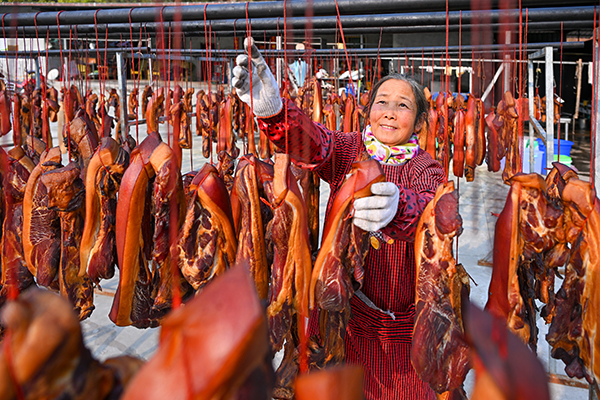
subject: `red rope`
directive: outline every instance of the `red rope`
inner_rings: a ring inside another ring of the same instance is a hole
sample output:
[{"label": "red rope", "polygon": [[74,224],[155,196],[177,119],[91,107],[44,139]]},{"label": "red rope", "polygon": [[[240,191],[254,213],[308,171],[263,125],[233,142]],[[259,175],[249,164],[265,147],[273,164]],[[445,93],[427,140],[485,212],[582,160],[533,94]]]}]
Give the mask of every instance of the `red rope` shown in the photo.
[{"label": "red rope", "polygon": [[[253,119],[253,87],[252,72],[253,74],[252,67],[252,58],[250,53],[249,56],[248,63],[249,77],[250,99],[250,113],[249,117]],[[246,2],[245,10],[246,20],[246,31],[247,37],[250,43],[252,40],[251,29],[251,25],[248,12],[248,8],[249,2]],[[250,141],[254,134],[254,123],[251,123],[250,126],[252,132],[247,132],[248,140],[245,144],[246,144],[246,152],[248,152],[249,146],[248,142]],[[252,51],[251,48],[250,46],[250,51]]]},{"label": "red rope", "polygon": [[[449,65],[448,46],[449,48],[449,0],[446,0],[446,55],[444,75],[444,99],[446,100],[446,93],[449,92],[449,78],[446,72]],[[443,160],[444,164],[443,166],[445,171],[449,171],[449,135],[448,131],[449,129],[448,106],[447,102],[448,101],[444,101],[443,108],[444,106],[445,117],[444,142],[445,144]],[[444,178],[444,183],[448,183],[448,174],[446,174]]]},{"label": "red rope", "polygon": [[[6,40],[7,37],[5,32],[5,28],[4,19],[6,15],[6,13],[4,13],[2,17],[2,28],[4,40],[4,48],[7,49],[8,49],[7,43]],[[9,64],[7,60],[7,81],[9,80],[10,76],[9,68]],[[15,81],[17,80],[17,76],[16,78],[17,73],[16,66],[15,69]]]},{"label": "red rope", "polygon": [[590,165],[590,180],[592,187],[595,187],[595,153],[596,143],[595,139],[596,133],[596,117],[598,92],[597,94],[598,84],[596,83],[598,63],[596,62],[597,58],[597,46],[596,23],[596,5],[594,8],[593,35],[593,72],[594,76],[592,82],[592,91],[593,95],[592,100],[591,135],[590,140],[591,140]]},{"label": "red rope", "polygon": [[[209,133],[209,150],[211,162],[211,165],[214,165],[213,157],[212,132],[212,123],[213,119],[212,106],[211,83],[212,79],[211,62],[211,51],[212,35],[210,31],[211,27],[210,25],[207,32],[207,22],[206,9],[208,4],[205,4],[204,9],[204,19],[205,41],[206,55],[207,59],[206,62],[207,67],[205,70],[207,78],[206,80],[208,84],[208,95],[209,117],[210,124]],[[209,38],[211,39],[209,42]]]},{"label": "red rope", "polygon": [[[337,16],[337,21],[340,29],[340,33],[344,47],[344,51],[347,63],[350,81],[351,88],[353,93],[356,93],[352,76],[352,72],[350,59],[349,59],[347,46],[345,41],[345,37],[341,20],[339,8],[337,0],[335,0]],[[356,108],[357,104],[356,103],[356,97],[354,97],[354,107]]]},{"label": "red rope", "polygon": [[[39,13],[37,12],[34,17],[34,21],[36,37],[36,44],[38,56],[38,64],[39,66],[39,61],[41,57],[39,40],[39,36],[37,22],[37,17]],[[46,83],[41,84],[42,102],[42,108],[47,107],[46,100],[47,96],[46,89]],[[49,134],[48,119],[44,117],[42,112],[42,132],[48,132],[48,136]],[[49,150],[50,146],[49,145],[49,138],[45,138],[46,140],[46,150]],[[8,61],[7,64],[8,66]]]}]

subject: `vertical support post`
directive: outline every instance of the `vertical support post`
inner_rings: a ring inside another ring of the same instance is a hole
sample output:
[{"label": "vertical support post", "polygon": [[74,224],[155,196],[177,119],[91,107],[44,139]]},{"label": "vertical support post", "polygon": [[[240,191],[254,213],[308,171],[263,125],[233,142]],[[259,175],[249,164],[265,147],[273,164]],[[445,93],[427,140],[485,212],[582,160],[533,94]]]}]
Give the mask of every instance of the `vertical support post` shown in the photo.
[{"label": "vertical support post", "polygon": [[153,54],[148,54],[148,69],[148,85],[151,86],[153,82]]},{"label": "vertical support post", "polygon": [[[505,54],[504,59],[504,80],[503,93],[510,90],[511,88],[510,83],[511,73],[510,56],[509,54]],[[511,43],[511,32],[506,30],[505,35],[505,44],[508,45]]]},{"label": "vertical support post", "polygon": [[553,60],[553,46],[548,46],[544,48],[545,52],[545,66],[546,106],[546,165],[542,168],[546,168],[546,172],[549,171],[554,160],[554,93]]},{"label": "vertical support post", "polygon": [[121,125],[121,133],[123,138],[126,138],[128,133],[128,114],[126,104],[127,106],[127,91],[125,71],[125,61],[124,56],[122,52],[116,52],[117,67],[118,81],[120,102],[121,112],[121,119],[119,122]]},{"label": "vertical support post", "polygon": [[[283,68],[284,67],[283,58],[279,57],[276,59],[277,63],[276,78],[278,86],[281,87],[282,84]],[[277,35],[276,40],[276,49],[278,50],[282,50],[282,37]]]},{"label": "vertical support post", "polygon": [[37,56],[34,60],[35,71],[36,83],[36,88],[41,88],[41,83],[40,66],[40,62],[38,57]]},{"label": "vertical support post", "polygon": [[[598,145],[598,137],[600,130],[600,121],[598,108],[600,104],[598,93],[597,92],[592,95],[595,102],[594,109],[594,114],[593,118],[594,124],[592,128],[591,134],[595,144],[594,164],[595,170],[590,172],[590,176],[594,173],[595,190],[598,195],[600,192],[600,149]],[[594,78],[594,87],[598,92],[600,81],[600,60],[600,47],[597,40],[594,44],[596,47],[594,65],[596,68],[596,72]]]},{"label": "vertical support post", "polygon": [[530,118],[535,118],[534,109],[534,68],[532,60],[527,60],[528,72],[528,98],[529,116],[530,116],[528,124],[529,130],[529,151],[530,173],[534,171],[534,128]]}]

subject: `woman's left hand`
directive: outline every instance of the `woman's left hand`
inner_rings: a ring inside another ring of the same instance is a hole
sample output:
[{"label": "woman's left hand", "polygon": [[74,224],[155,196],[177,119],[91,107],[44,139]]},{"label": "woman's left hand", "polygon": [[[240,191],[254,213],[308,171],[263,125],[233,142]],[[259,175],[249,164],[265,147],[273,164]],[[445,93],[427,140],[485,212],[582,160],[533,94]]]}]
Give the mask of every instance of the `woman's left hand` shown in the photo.
[{"label": "woman's left hand", "polygon": [[377,231],[388,225],[393,219],[397,211],[399,203],[399,190],[396,184],[389,182],[381,182],[372,184],[371,189],[372,195],[367,197],[356,199],[354,202],[354,211],[353,223],[358,227],[366,231]]}]

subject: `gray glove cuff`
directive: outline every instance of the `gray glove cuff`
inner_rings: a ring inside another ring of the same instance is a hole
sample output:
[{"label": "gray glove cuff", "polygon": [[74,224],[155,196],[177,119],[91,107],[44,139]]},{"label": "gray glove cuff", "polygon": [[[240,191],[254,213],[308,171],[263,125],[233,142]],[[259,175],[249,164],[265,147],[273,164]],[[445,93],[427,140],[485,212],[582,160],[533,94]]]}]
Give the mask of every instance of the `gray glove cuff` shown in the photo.
[{"label": "gray glove cuff", "polygon": [[272,96],[253,103],[253,106],[252,106],[254,114],[258,117],[264,118],[273,116],[277,114],[281,111],[283,107],[282,100],[280,96]]}]

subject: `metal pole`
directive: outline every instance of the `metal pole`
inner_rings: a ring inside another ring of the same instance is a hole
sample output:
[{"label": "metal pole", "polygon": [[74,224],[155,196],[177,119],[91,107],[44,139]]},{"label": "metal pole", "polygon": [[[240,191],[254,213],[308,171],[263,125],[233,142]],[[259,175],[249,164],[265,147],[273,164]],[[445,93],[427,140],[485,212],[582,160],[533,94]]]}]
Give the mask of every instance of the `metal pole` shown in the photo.
[{"label": "metal pole", "polygon": [[[511,73],[510,62],[510,56],[507,52],[504,56],[504,80],[503,93],[510,90],[510,80],[511,76],[510,71]],[[505,44],[510,46],[511,42],[511,32],[506,30],[505,35]]]},{"label": "metal pole", "polygon": [[546,164],[544,174],[551,169],[552,162],[554,161],[554,88],[553,65],[553,51],[552,47],[545,47],[545,67],[546,71],[545,75],[546,81],[545,80],[546,90],[546,151],[547,155],[546,160]]},{"label": "metal pole", "polygon": [[[284,67],[284,63],[282,58],[277,58],[277,65],[276,63],[277,69],[277,78],[276,76],[278,86],[281,87],[282,81],[282,72]],[[282,50],[282,37],[277,35],[276,40],[276,49],[278,50]]]},{"label": "metal pole", "polygon": [[34,61],[35,70],[36,84],[36,88],[41,88],[41,82],[40,67],[39,58],[35,58]]},{"label": "metal pole", "polygon": [[126,138],[128,134],[128,123],[127,100],[127,84],[126,77],[125,60],[122,52],[116,52],[117,67],[118,81],[120,102],[121,112],[121,121],[120,119],[122,137]]},{"label": "metal pole", "polygon": [[535,118],[534,111],[534,71],[533,62],[530,60],[527,61],[528,67],[528,98],[529,116],[530,116],[528,124],[529,130],[529,151],[530,173],[534,172],[534,147],[535,149],[534,140],[534,128],[530,118]]}]

